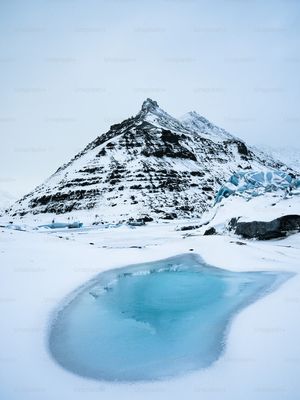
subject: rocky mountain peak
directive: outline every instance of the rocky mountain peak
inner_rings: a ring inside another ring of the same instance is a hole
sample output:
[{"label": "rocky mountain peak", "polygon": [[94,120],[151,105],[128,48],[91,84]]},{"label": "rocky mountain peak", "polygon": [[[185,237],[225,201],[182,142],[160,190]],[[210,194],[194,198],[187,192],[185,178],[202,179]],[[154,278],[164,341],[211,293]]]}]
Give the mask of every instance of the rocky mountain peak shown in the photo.
[{"label": "rocky mountain peak", "polygon": [[149,111],[147,112],[155,111],[159,106],[157,102],[149,98],[147,98],[143,103],[141,109],[143,111]]},{"label": "rocky mountain peak", "polygon": [[147,98],[143,103],[141,109],[138,113],[136,117],[139,120],[144,120],[150,122],[157,121],[162,118],[167,119],[174,119],[169,114],[159,107],[158,103],[155,101],[149,98]]},{"label": "rocky mountain peak", "polygon": [[149,98],[147,98],[143,103],[140,112],[136,115],[135,119],[139,121],[145,122],[151,124],[152,126],[159,127],[165,129],[180,131],[184,131],[186,130],[179,120],[175,118],[169,114],[160,107],[157,102]]}]

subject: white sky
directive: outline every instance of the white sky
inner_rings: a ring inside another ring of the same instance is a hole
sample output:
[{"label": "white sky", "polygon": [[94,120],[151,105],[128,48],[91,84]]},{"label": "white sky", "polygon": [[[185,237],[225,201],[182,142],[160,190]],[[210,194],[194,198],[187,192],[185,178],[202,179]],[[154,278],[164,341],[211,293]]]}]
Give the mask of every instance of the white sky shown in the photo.
[{"label": "white sky", "polygon": [[109,126],[137,113],[146,96],[157,100],[160,106],[174,116],[179,116],[191,110],[195,110],[215,123],[251,144],[268,143],[278,146],[297,146],[300,121],[299,67],[300,63],[299,18],[300,2],[293,0],[163,0],[0,0],[0,125],[1,133],[0,156],[0,188],[20,196],[41,182],[98,135],[108,130]]}]

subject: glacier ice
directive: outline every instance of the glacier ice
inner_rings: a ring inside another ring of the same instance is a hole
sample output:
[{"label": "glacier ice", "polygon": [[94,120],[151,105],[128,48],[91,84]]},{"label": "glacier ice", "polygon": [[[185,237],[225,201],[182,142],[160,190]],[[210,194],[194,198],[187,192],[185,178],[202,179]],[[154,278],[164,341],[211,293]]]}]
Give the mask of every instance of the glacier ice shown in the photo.
[{"label": "glacier ice", "polygon": [[235,173],[229,178],[228,182],[219,189],[215,199],[215,203],[221,202],[223,198],[228,197],[233,194],[241,195],[249,199],[265,193],[266,192],[271,192],[279,190],[283,190],[285,191],[300,188],[300,179],[296,178],[293,174],[278,170],[271,170],[269,171],[254,171],[248,172],[240,171]]}]

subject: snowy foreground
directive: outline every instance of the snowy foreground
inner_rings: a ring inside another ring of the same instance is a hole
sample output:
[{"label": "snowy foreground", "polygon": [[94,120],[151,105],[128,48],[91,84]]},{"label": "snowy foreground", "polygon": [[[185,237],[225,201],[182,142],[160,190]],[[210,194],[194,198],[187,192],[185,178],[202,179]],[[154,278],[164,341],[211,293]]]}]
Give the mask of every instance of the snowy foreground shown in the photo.
[{"label": "snowy foreground", "polygon": [[210,368],[194,372],[183,377],[161,382],[132,384],[99,382],[82,378],[62,369],[50,356],[47,349],[47,334],[52,312],[65,295],[98,273],[107,269],[136,263],[155,260],[192,251],[201,255],[210,264],[236,271],[265,270],[298,272],[300,265],[300,233],[284,239],[265,242],[251,241],[238,241],[237,237],[223,236],[202,236],[196,231],[190,231],[190,236],[175,229],[179,223],[168,223],[151,223],[145,226],[135,228],[123,226],[117,228],[86,230],[68,230],[41,232],[37,231],[23,232],[2,228],[0,232],[1,332],[0,373],[0,398],[7,400],[20,399],[24,400],[97,399],[216,399],[295,400],[299,398],[300,388],[300,347],[298,343],[300,335],[299,306],[300,300],[300,278],[298,274],[282,285],[278,290],[259,300],[238,314],[229,330],[224,353]]}]

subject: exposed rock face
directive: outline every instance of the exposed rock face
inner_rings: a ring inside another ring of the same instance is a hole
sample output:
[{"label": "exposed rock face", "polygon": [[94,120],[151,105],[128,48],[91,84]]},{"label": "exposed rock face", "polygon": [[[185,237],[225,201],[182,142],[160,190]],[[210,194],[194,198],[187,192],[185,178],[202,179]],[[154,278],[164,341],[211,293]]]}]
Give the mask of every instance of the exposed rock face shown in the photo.
[{"label": "exposed rock face", "polygon": [[17,215],[50,213],[59,214],[82,210],[95,214],[103,221],[118,221],[147,214],[151,218],[164,218],[168,219],[198,217],[209,207],[217,190],[229,177],[233,171],[243,169],[279,168],[284,165],[269,159],[263,158],[259,152],[254,152],[241,141],[194,112],[189,113],[180,120],[174,118],[161,109],[155,101],[147,99],[137,115],[111,127],[109,131],[99,136],[69,162],[61,167],[44,183],[13,205],[8,212],[12,215]]},{"label": "exposed rock face", "polygon": [[204,232],[204,236],[212,235],[216,235],[217,233],[216,229],[213,227],[211,227]]},{"label": "exposed rock face", "polygon": [[263,221],[241,222],[231,221],[231,227],[235,232],[236,234],[248,239],[255,238],[261,240],[267,240],[276,238],[285,237],[288,233],[295,232],[300,232],[300,215],[286,215],[267,222]]}]

